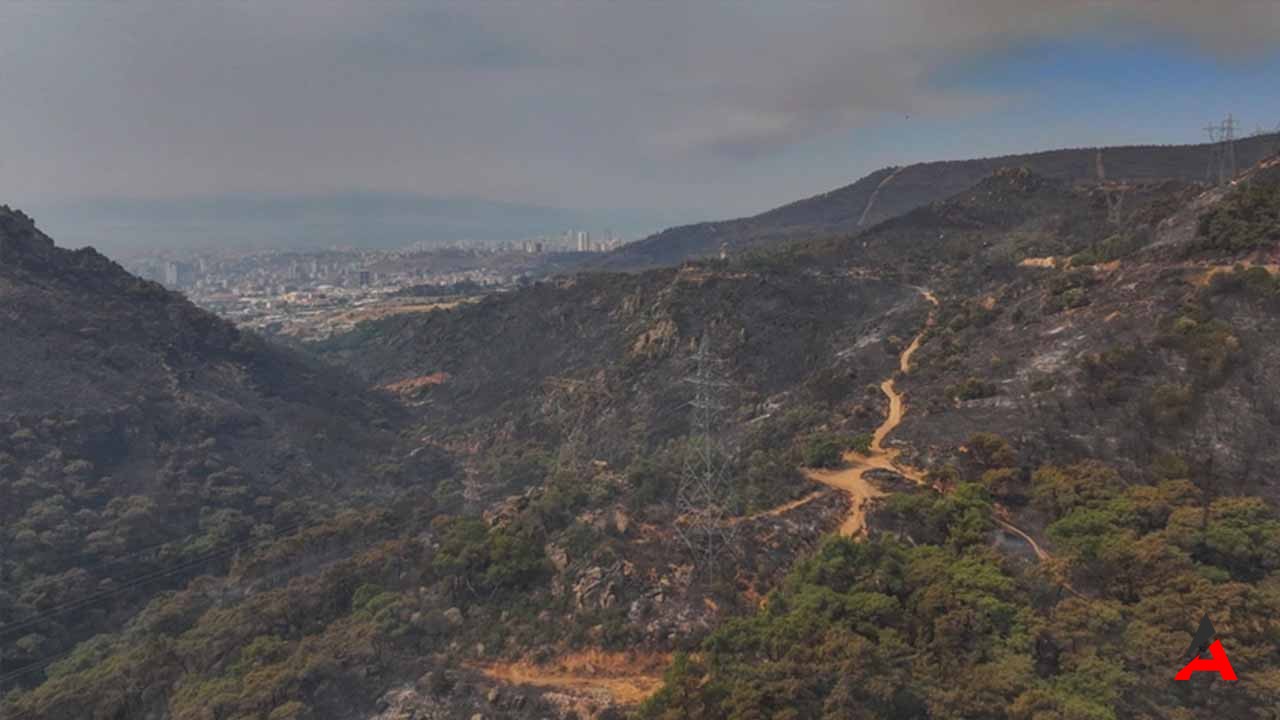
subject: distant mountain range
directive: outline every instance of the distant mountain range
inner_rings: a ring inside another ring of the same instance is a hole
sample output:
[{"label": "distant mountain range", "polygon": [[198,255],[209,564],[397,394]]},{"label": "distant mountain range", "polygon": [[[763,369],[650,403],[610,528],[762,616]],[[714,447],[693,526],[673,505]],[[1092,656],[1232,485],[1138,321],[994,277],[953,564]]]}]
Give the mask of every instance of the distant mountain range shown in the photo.
[{"label": "distant mountain range", "polygon": [[[1135,146],[1067,149],[968,160],[928,162],[880,169],[844,187],[784,205],[755,216],[672,227],[623,247],[594,263],[603,269],[632,270],[675,264],[691,258],[710,256],[724,250],[732,252],[814,237],[852,233],[967,190],[1002,167],[1024,167],[1044,177],[1074,182],[1178,180],[1191,182],[1207,180],[1215,163],[1215,145]],[[1280,149],[1280,134],[1268,134],[1237,140],[1235,150],[1238,168],[1248,167]]]},{"label": "distant mountain range", "polygon": [[585,229],[598,233],[607,230],[631,238],[689,218],[691,213],[637,209],[580,210],[501,202],[472,198],[450,198],[408,194],[355,192],[305,196],[236,194],[186,199],[103,199],[79,201],[32,207],[43,223],[66,247],[91,245],[115,257],[160,249],[229,248],[273,248],[304,249],[336,245],[366,248],[396,248],[416,242],[445,243],[467,240],[500,242],[561,233],[570,229]]},{"label": "distant mountain range", "polygon": [[[308,249],[329,247],[394,248],[418,242],[443,244],[468,240],[503,242],[579,229],[636,237],[667,227],[587,264],[590,268],[633,270],[676,264],[688,259],[811,238],[851,233],[964,191],[1002,167],[1023,166],[1045,177],[1073,181],[1205,180],[1215,159],[1213,144],[1172,146],[1136,146],[1068,149],[978,159],[930,162],[879,169],[846,186],[748,217],[680,225],[696,216],[695,211],[639,209],[580,210],[467,198],[440,197],[405,193],[352,192],[311,195],[265,195],[233,194],[185,199],[93,199],[31,206],[46,228],[67,247],[93,246],[113,257],[126,257],[159,249],[236,248]],[[1236,142],[1237,165],[1246,168],[1280,148],[1280,134],[1244,138]]]}]

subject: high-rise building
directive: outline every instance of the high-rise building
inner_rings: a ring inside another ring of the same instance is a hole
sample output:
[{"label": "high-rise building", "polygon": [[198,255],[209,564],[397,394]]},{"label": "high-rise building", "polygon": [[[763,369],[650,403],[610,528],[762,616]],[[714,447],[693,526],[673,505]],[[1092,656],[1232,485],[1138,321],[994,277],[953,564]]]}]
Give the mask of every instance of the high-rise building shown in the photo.
[{"label": "high-rise building", "polygon": [[168,287],[176,289],[185,287],[191,284],[193,280],[192,266],[186,263],[175,261],[169,261],[165,263],[164,272],[164,284]]},{"label": "high-rise building", "polygon": [[577,231],[577,252],[591,252],[591,241],[589,232],[585,231]]}]

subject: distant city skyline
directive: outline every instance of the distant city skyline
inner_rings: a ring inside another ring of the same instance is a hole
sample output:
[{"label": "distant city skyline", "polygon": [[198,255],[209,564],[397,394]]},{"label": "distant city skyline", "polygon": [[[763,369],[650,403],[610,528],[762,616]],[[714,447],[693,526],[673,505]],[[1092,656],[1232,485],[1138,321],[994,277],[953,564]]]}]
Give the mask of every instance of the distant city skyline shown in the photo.
[{"label": "distant city skyline", "polygon": [[[103,200],[18,206],[32,214],[39,225],[65,247],[92,245],[114,257],[125,258],[161,252],[205,252],[219,248],[243,252],[258,249],[314,250],[336,246],[359,248],[393,249],[413,245],[435,247],[454,244],[491,245],[557,237],[580,228],[632,240],[671,225],[701,219],[697,212],[630,209],[578,210],[481,201],[473,199],[421,197],[403,194],[350,193],[309,196],[239,195],[193,199]],[[576,237],[563,241],[568,249],[576,245]]]}]

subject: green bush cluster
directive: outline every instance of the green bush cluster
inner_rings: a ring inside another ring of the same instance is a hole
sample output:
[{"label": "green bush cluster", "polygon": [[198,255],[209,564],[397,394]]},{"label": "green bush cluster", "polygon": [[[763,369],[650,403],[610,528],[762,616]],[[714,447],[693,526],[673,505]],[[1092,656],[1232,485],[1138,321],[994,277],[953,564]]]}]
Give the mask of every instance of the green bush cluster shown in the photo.
[{"label": "green bush cluster", "polygon": [[[1258,498],[1221,498],[1208,504],[1186,479],[1132,486],[1105,464],[1088,462],[1076,465],[1043,467],[1033,474],[1033,502],[1050,520],[1047,532],[1064,578],[1031,569],[991,549],[992,509],[981,486],[962,485],[949,495],[896,495],[886,506],[909,527],[910,543],[884,533],[862,543],[833,537],[794,569],[760,612],[728,623],[703,643],[700,654],[678,656],[661,689],[639,712],[646,719],[845,718],[989,718],[1013,720],[1113,719],[1123,717],[1249,717],[1280,693],[1280,650],[1274,642],[1280,608],[1280,522],[1273,508]],[[1210,612],[1242,682],[1223,687],[1202,676],[1175,689],[1170,681],[1202,612]]]},{"label": "green bush cluster", "polygon": [[833,468],[839,466],[842,461],[842,447],[837,437],[829,433],[820,433],[810,437],[805,441],[802,453],[804,464],[812,468]]},{"label": "green bush cluster", "polygon": [[1073,268],[1079,268],[1106,263],[1129,256],[1141,248],[1146,239],[1145,234],[1132,231],[1126,231],[1114,234],[1072,256],[1070,263]]},{"label": "green bush cluster", "polygon": [[547,574],[549,567],[541,544],[525,532],[507,527],[490,528],[484,521],[473,517],[455,517],[439,516],[432,522],[439,539],[439,549],[431,565],[435,571],[471,589],[487,591],[516,590],[527,587]]},{"label": "green bush cluster", "polygon": [[946,387],[944,392],[947,397],[959,401],[965,401],[993,397],[998,393],[998,386],[994,383],[988,382],[972,376],[963,381]]},{"label": "green bush cluster", "polygon": [[1043,311],[1048,314],[1089,305],[1088,289],[1098,281],[1090,269],[1072,268],[1064,271],[1055,273],[1050,277],[1045,298],[1043,302]]},{"label": "green bush cluster", "polygon": [[853,451],[865,456],[870,454],[873,437],[870,433],[851,434],[820,432],[809,436],[804,440],[801,454],[804,465],[813,468],[833,468],[841,465],[845,451]]},{"label": "green bush cluster", "polygon": [[1214,317],[1209,309],[1201,305],[1189,307],[1182,313],[1162,323],[1158,340],[1160,344],[1177,350],[1186,356],[1199,384],[1211,385],[1223,380],[1242,353],[1242,345],[1233,328],[1228,322]]},{"label": "green bush cluster", "polygon": [[1201,216],[1198,224],[1196,241],[1191,248],[1196,251],[1218,251],[1237,252],[1254,249],[1280,241],[1280,182],[1252,182],[1235,191],[1216,206]]}]

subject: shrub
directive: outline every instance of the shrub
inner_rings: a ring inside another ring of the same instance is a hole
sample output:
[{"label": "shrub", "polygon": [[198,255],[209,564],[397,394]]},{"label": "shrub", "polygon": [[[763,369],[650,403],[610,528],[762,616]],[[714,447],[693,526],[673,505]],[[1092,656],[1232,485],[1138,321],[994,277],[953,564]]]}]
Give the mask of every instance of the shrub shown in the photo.
[{"label": "shrub", "polygon": [[630,504],[633,511],[658,502],[674,494],[675,486],[675,470],[646,455],[632,463],[626,470],[626,479],[632,489]]},{"label": "shrub", "polygon": [[1280,277],[1272,275],[1266,268],[1258,266],[1245,267],[1238,265],[1233,268],[1232,272],[1218,273],[1212,276],[1208,290],[1209,295],[1227,295],[1244,292],[1248,297],[1265,300],[1273,300],[1280,299]]},{"label": "shrub", "polygon": [[1149,404],[1153,417],[1156,422],[1163,424],[1175,424],[1186,419],[1190,412],[1195,396],[1190,385],[1176,383],[1167,383],[1156,386],[1152,391]]},{"label": "shrub", "polygon": [[1032,392],[1046,392],[1052,390],[1056,385],[1056,380],[1051,374],[1040,374],[1033,378],[1029,384]]},{"label": "shrub", "polygon": [[1221,202],[1218,206],[1202,215],[1199,221],[1196,240],[1191,249],[1198,251],[1214,250],[1235,252],[1257,248],[1280,240],[1280,183],[1254,183],[1237,190]]},{"label": "shrub", "polygon": [[1010,498],[1021,497],[1022,492],[1020,475],[1015,468],[1003,467],[985,471],[980,479],[980,483],[992,496],[1002,498]]},{"label": "shrub", "polygon": [[432,522],[440,536],[440,546],[433,563],[435,569],[443,575],[456,577],[478,587],[492,589],[518,589],[530,585],[545,573],[547,566],[542,544],[508,527],[488,528],[483,521],[476,518],[451,518],[441,517]]},{"label": "shrub", "polygon": [[811,436],[806,441],[802,452],[804,464],[809,467],[816,468],[833,468],[839,466],[841,459],[841,446],[833,436],[824,433]]},{"label": "shrub", "polygon": [[862,433],[853,436],[848,443],[848,448],[865,456],[871,454],[871,446],[874,436],[870,433]]},{"label": "shrub", "polygon": [[1184,479],[1190,477],[1190,468],[1185,459],[1174,453],[1166,452],[1158,455],[1152,463],[1152,473],[1158,478],[1163,480]]},{"label": "shrub", "polygon": [[1078,507],[1097,507],[1109,500],[1123,485],[1122,479],[1113,469],[1099,462],[1088,461],[1065,467],[1043,466],[1032,474],[1032,493],[1035,504],[1042,510],[1056,516],[1063,516]]},{"label": "shrub", "polygon": [[1049,282],[1049,294],[1044,303],[1045,312],[1051,313],[1066,309],[1080,307],[1090,303],[1085,289],[1095,283],[1096,279],[1091,270],[1072,269],[1052,277]]},{"label": "shrub", "polygon": [[1224,378],[1241,351],[1241,344],[1231,325],[1223,321],[1206,316],[1207,312],[1203,310],[1193,310],[1166,323],[1166,329],[1159,337],[1160,343],[1178,350],[1187,356],[1201,383],[1214,383]]},{"label": "shrub", "polygon": [[1093,245],[1071,257],[1071,266],[1075,268],[1105,263],[1130,255],[1142,246],[1144,238],[1140,233],[1127,232],[1111,235],[1100,243]]},{"label": "shrub", "polygon": [[945,394],[954,400],[963,401],[992,397],[998,393],[998,388],[994,383],[986,382],[974,377],[970,377],[960,383],[949,386],[945,389]]},{"label": "shrub", "polygon": [[1016,454],[1008,442],[997,434],[986,432],[980,432],[971,436],[967,443],[971,456],[980,465],[987,468],[1008,467],[1016,464],[1017,460]]}]

